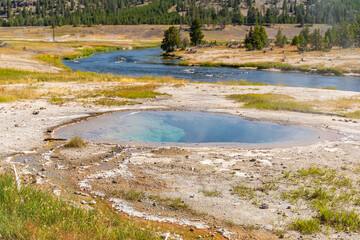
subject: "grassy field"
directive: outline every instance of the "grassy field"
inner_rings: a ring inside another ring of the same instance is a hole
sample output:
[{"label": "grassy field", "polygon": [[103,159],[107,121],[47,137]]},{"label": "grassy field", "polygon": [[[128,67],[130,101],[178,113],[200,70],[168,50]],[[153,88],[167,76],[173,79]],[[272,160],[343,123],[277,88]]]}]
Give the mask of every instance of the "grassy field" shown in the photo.
[{"label": "grassy field", "polygon": [[103,214],[95,210],[86,210],[74,205],[51,194],[28,186],[23,186],[19,193],[15,179],[10,174],[0,174],[0,230],[1,238],[8,239],[145,239],[159,239],[149,229],[141,228],[136,224],[126,221],[111,213]]}]

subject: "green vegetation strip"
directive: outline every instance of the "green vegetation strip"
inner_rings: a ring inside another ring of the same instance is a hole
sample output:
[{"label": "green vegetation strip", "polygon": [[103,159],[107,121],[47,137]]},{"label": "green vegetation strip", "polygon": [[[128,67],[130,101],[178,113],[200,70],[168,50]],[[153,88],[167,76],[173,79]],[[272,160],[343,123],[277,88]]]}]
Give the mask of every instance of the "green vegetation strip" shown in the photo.
[{"label": "green vegetation strip", "polygon": [[96,53],[101,52],[113,51],[118,50],[122,50],[122,47],[120,46],[101,46],[103,47],[87,48],[83,49],[82,48],[81,53],[72,55],[66,55],[62,56],[62,59],[65,60],[75,60],[75,59],[88,57]]},{"label": "green vegetation strip", "polygon": [[280,94],[234,94],[228,96],[228,99],[234,100],[237,102],[242,102],[244,108],[252,108],[266,110],[279,110],[292,111],[309,112],[313,110],[309,105],[302,103],[295,102],[292,97],[286,95]]},{"label": "green vegetation strip", "polygon": [[0,175],[0,233],[2,238],[7,239],[145,239],[158,239],[148,230],[140,227],[136,224],[122,219],[118,216],[110,213],[104,214],[94,210],[86,210],[69,203],[50,194],[33,188],[28,186],[23,186],[20,192],[18,192],[16,182],[12,176],[8,175]]},{"label": "green vegetation strip", "polygon": [[177,80],[171,77],[155,77],[151,76],[133,77],[127,77],[111,74],[105,74],[90,72],[83,72],[79,71],[71,72],[64,71],[56,73],[32,72],[33,71],[18,70],[6,68],[0,68],[0,84],[30,83],[49,82],[127,82],[127,83],[131,82],[172,83],[183,83],[188,81],[181,80]]}]

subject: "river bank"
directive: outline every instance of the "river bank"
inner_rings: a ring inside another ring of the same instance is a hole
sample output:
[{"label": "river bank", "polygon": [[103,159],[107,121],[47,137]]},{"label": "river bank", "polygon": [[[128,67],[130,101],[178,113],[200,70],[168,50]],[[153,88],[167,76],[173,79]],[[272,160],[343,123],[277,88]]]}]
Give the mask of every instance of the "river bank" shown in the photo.
[{"label": "river bank", "polygon": [[297,51],[296,47],[291,46],[287,46],[283,48],[276,47],[272,47],[263,51],[248,51],[244,48],[232,48],[221,46],[216,47],[210,47],[197,49],[196,51],[190,50],[177,52],[175,55],[184,60],[178,65],[187,66],[192,65],[204,67],[229,67],[256,70],[295,72],[342,76],[360,76],[359,73],[360,66],[359,49],[352,50],[348,49],[334,49],[328,52],[317,51],[313,52],[307,52],[301,53]]}]

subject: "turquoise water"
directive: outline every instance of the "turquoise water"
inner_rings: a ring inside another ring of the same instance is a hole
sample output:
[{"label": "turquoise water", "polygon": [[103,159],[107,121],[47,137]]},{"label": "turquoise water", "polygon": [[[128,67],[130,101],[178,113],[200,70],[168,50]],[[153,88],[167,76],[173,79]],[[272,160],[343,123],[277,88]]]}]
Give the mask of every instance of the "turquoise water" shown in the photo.
[{"label": "turquoise water", "polygon": [[69,139],[76,135],[80,136],[89,141],[123,143],[132,142],[173,143],[243,143],[247,144],[282,143],[309,142],[318,139],[319,135],[319,131],[305,127],[285,126],[279,124],[268,122],[252,121],[246,120],[240,117],[230,115],[189,111],[185,112],[179,111],[127,111],[103,115],[103,116],[79,123],[63,127],[56,132],[56,137]]}]

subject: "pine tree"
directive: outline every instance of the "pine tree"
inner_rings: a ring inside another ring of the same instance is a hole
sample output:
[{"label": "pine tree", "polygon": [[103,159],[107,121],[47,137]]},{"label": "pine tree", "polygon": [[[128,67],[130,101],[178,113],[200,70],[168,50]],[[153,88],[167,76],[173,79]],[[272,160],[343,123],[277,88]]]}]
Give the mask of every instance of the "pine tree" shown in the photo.
[{"label": "pine tree", "polygon": [[280,47],[284,47],[285,44],[284,39],[285,41],[284,37],[287,38],[281,34],[283,33],[282,32],[280,28],[279,27],[275,40],[275,45]]},{"label": "pine tree", "polygon": [[292,41],[291,45],[294,46],[298,46],[300,43],[300,38],[298,36],[294,36],[292,40]]},{"label": "pine tree", "polygon": [[204,34],[202,32],[201,28],[202,26],[199,19],[195,18],[197,19],[194,19],[191,25],[190,30],[190,38],[191,42],[193,45],[197,45],[201,43],[202,39],[204,38]]},{"label": "pine tree", "polygon": [[252,50],[257,49],[255,50],[260,50],[267,46],[268,46],[268,38],[264,27],[256,25],[254,29],[251,26],[249,32],[246,36],[245,39],[245,44],[248,50]]},{"label": "pine tree", "polygon": [[309,38],[310,38],[310,43],[312,50],[316,50],[317,51],[322,50],[323,44],[323,38],[321,34],[320,29],[315,29],[313,33],[311,34]]},{"label": "pine tree", "polygon": [[162,41],[161,47],[165,52],[169,52],[174,51],[175,47],[177,47],[181,45],[181,42],[179,33],[176,27],[172,26],[171,25],[164,33],[164,38]]}]

